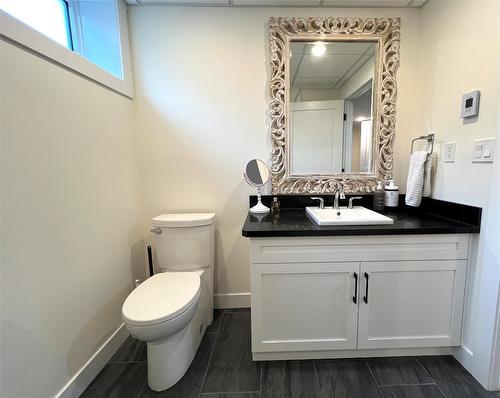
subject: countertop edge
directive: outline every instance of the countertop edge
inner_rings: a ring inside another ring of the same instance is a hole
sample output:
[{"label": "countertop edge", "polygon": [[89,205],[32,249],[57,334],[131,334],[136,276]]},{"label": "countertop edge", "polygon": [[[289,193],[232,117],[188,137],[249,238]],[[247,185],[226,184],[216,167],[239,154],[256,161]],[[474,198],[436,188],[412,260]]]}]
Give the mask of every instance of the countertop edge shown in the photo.
[{"label": "countertop edge", "polygon": [[481,232],[477,227],[471,226],[470,228],[456,229],[416,229],[394,230],[376,230],[354,231],[337,231],[333,230],[319,231],[312,230],[302,231],[254,231],[242,230],[242,236],[248,238],[275,237],[300,237],[323,236],[361,236],[384,235],[402,235],[447,234],[473,234]]}]

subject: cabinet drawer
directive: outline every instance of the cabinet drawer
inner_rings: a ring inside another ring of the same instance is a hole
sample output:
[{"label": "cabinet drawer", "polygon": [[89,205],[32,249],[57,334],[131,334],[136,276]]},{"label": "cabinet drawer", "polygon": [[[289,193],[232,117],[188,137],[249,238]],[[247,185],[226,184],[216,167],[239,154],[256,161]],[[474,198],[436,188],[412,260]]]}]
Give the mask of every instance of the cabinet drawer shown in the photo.
[{"label": "cabinet drawer", "polygon": [[306,237],[284,238],[250,238],[251,263],[297,263],[320,262],[355,261],[418,260],[467,259],[468,254],[469,234],[434,234],[432,235],[402,235],[331,237]]}]

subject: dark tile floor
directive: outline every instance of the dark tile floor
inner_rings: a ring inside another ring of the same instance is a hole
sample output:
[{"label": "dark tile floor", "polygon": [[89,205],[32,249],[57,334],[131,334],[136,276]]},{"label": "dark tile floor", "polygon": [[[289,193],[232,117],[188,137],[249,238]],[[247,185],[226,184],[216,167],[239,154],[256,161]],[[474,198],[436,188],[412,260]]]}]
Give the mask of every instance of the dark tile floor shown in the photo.
[{"label": "dark tile floor", "polygon": [[83,394],[82,398],[147,398],[151,397],[168,398],[313,398],[317,397],[344,398],[496,398],[500,395],[485,391],[459,363],[450,356],[320,360],[252,362],[251,358],[250,335],[250,312],[246,310],[216,310],[214,322],[207,330],[193,363],[183,378],[172,388],[161,393],[152,392],[147,385],[146,345],[130,337],[122,346]]}]

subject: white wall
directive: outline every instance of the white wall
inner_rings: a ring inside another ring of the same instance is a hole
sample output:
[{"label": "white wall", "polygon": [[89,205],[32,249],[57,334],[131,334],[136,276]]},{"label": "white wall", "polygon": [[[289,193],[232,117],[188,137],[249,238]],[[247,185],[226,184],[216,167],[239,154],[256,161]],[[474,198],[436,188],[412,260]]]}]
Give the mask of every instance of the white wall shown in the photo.
[{"label": "white wall", "polygon": [[218,217],[216,259],[216,292],[220,294],[249,292],[249,265],[248,242],[241,235],[241,229],[248,210],[248,194],[252,192],[243,180],[244,166],[249,159],[257,157],[266,160],[270,159],[268,96],[267,82],[269,70],[268,21],[270,16],[303,16],[328,15],[372,17],[377,16],[402,16],[401,43],[401,67],[398,73],[398,110],[395,165],[395,175],[398,182],[405,179],[410,136],[414,135],[417,116],[415,109],[418,100],[414,94],[419,35],[419,9],[376,9],[226,8],[149,6],[145,7],[131,7],[129,13],[137,106],[136,128],[140,135],[141,171],[145,207],[142,215],[145,225],[158,213],[170,211],[215,211]]},{"label": "white wall", "polygon": [[323,90],[309,89],[300,89],[298,97],[295,97],[293,93],[291,98],[296,98],[295,102],[321,101],[326,100],[343,99],[340,95],[340,91],[336,89],[327,89]]},{"label": "white wall", "polygon": [[121,323],[121,305],[132,286],[133,277],[140,274],[143,258],[142,228],[138,228],[139,193],[131,101],[10,44],[0,40],[1,92],[1,234],[2,238],[1,269],[1,397],[53,397],[79,370],[97,349]]},{"label": "white wall", "polygon": [[[497,172],[492,174],[493,164],[472,163],[472,144],[474,139],[496,137],[499,126],[498,116],[500,93],[500,3],[495,1],[430,1],[422,9],[420,64],[418,79],[415,83],[420,90],[419,126],[424,130],[426,121],[436,134],[438,159],[432,197],[440,199],[483,207],[482,233],[473,242],[473,256],[468,269],[465,321],[462,338],[463,349],[458,350],[457,356],[465,367],[485,386],[494,387],[489,384],[494,325],[497,311],[500,259],[498,249],[500,245],[498,202],[498,191],[500,184],[498,165],[500,158],[498,152],[495,160]],[[466,120],[460,119],[460,107],[461,95],[476,89],[481,91],[480,110],[479,117]],[[456,163],[444,163],[442,154],[443,142],[456,142]]]},{"label": "white wall", "polygon": [[365,84],[371,79],[373,79],[375,67],[375,57],[373,56],[365,62],[345,83],[339,90],[340,92],[340,98],[345,99],[349,97],[361,88]]},{"label": "white wall", "polygon": [[[436,147],[440,157],[433,189],[435,198],[484,207],[488,203],[489,183],[491,179],[492,164],[471,163],[473,139],[495,137],[496,132],[499,90],[498,72],[500,68],[498,45],[500,35],[498,10],[500,3],[493,1],[462,1],[430,1],[422,9],[422,21],[420,58],[421,66],[414,87],[420,90],[419,126],[424,132],[427,121],[440,144],[448,141],[457,142],[456,163],[444,163],[442,153],[444,145]],[[479,117],[466,120],[460,118],[461,95],[476,89],[481,90],[480,109]]]},{"label": "white wall", "polygon": [[[481,261],[478,267],[477,279],[472,286],[470,297],[474,298],[468,318],[469,322],[466,326],[469,331],[467,347],[475,355],[471,356],[468,351],[462,351],[457,355],[461,361],[485,387],[496,390],[500,388],[500,346],[494,342],[496,338],[495,331],[500,315],[499,309],[500,297],[500,150],[495,155],[495,163],[492,176],[487,217],[484,223],[480,246],[482,250],[479,257]],[[498,111],[498,124],[496,138],[500,143],[500,105]],[[496,359],[497,367],[491,367]],[[498,329],[496,333],[500,333]]]}]

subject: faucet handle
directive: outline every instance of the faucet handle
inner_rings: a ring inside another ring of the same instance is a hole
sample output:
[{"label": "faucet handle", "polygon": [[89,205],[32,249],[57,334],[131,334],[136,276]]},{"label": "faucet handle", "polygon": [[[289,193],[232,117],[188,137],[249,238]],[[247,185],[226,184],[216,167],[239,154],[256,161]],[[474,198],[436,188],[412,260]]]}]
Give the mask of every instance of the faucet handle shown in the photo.
[{"label": "faucet handle", "polygon": [[348,208],[349,209],[353,209],[353,201],[355,200],[359,200],[363,198],[359,196],[357,197],[352,197],[349,199]]},{"label": "faucet handle", "polygon": [[339,185],[337,190],[339,194],[339,198],[343,200],[347,197],[345,197],[344,187],[341,185]]},{"label": "faucet handle", "polygon": [[319,207],[320,209],[324,209],[324,199],[320,197],[311,197],[312,200],[319,200]]}]

